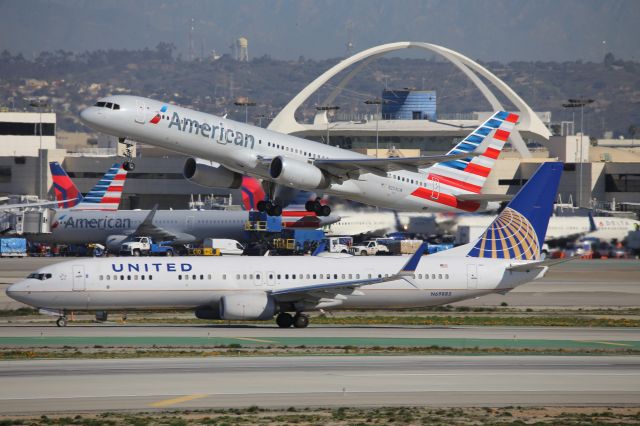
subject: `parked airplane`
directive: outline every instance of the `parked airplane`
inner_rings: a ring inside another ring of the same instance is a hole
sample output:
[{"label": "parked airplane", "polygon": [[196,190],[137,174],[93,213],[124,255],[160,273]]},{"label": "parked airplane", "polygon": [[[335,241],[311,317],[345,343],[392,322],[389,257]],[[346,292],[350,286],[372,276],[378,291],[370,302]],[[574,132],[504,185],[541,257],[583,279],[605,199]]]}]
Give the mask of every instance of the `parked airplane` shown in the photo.
[{"label": "parked airplane", "polygon": [[[75,206],[69,209],[57,210],[52,225],[51,233],[30,235],[29,241],[46,243],[69,244],[102,243],[110,250],[117,251],[123,242],[135,236],[148,236],[157,241],[171,241],[176,244],[198,243],[209,237],[242,240],[246,238],[245,225],[249,218],[248,211],[231,210],[117,210],[127,172],[115,164],[91,191]],[[337,215],[319,218],[312,212],[287,210],[282,213],[284,227],[315,229],[339,220]],[[81,194],[59,164],[55,163],[51,165],[54,176],[54,183],[56,194],[62,202],[65,194]],[[260,186],[253,178],[245,178],[242,188],[243,200],[248,208],[255,208],[255,204],[265,196]]]},{"label": "parked airplane", "polygon": [[197,318],[235,320],[266,320],[276,315],[279,327],[306,327],[310,321],[304,312],[321,309],[353,309],[410,308],[440,305],[493,293],[505,293],[520,285],[544,276],[549,266],[560,261],[540,261],[541,245],[544,239],[563,167],[562,163],[544,163],[497,218],[491,223],[482,236],[472,243],[424,257],[425,243],[412,257],[352,257],[348,256],[284,257],[235,257],[230,259],[186,257],[154,259],[79,259],[43,267],[7,289],[7,294],[15,300],[59,315],[57,325],[66,326],[66,315],[73,310],[93,310],[98,311],[148,309],[194,309]]},{"label": "parked airplane", "polygon": [[[119,137],[120,142],[128,144],[127,153],[135,140],[219,163],[217,167],[203,164],[190,159],[185,166],[185,177],[207,186],[238,188],[240,175],[247,174],[270,181],[269,202],[260,205],[270,214],[278,215],[281,208],[277,201],[272,203],[276,185],[329,194],[376,206],[405,211],[430,211],[474,212],[484,209],[488,202],[509,199],[502,195],[480,193],[487,177],[518,119],[518,115],[505,112],[497,112],[445,155],[422,157],[380,159],[219,117],[142,97],[119,95],[102,98],[94,105],[80,112],[82,121],[94,129]],[[307,202],[306,209],[326,216],[330,212],[329,206],[323,206],[316,200]],[[128,169],[134,166],[130,154],[125,164]]]},{"label": "parked airplane", "polygon": [[[552,216],[550,220],[546,236],[546,241],[550,244],[558,242],[574,241],[582,237],[593,237],[605,241],[617,240],[621,241],[627,236],[628,232],[634,230],[636,226],[640,226],[640,221],[626,218],[599,216]],[[478,229],[482,229],[495,219],[495,216],[475,215],[477,216],[466,215],[457,219],[456,226],[467,226]]]},{"label": "parked airplane", "polygon": [[391,233],[398,232],[402,232],[427,235],[433,234],[438,231],[435,215],[431,213],[407,212],[379,211],[339,211],[340,221],[327,225],[323,228],[328,236],[349,235],[384,236]]}]

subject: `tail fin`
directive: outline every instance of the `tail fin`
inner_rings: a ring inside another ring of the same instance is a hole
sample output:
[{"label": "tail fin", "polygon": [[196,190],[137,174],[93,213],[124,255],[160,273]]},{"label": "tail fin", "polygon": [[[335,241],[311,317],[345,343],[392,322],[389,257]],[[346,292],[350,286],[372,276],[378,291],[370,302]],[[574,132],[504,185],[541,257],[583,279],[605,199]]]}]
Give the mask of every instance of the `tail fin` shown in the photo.
[{"label": "tail fin", "polygon": [[242,200],[242,205],[245,210],[257,210],[257,203],[260,201],[265,200],[265,193],[260,182],[256,179],[252,177],[244,176],[242,182],[241,188]]},{"label": "tail fin", "polygon": [[491,224],[477,241],[467,255],[471,257],[528,260],[535,260],[540,259],[541,246],[544,242],[549,220],[553,211],[553,206],[563,168],[563,163],[557,162],[547,162],[540,165],[538,169],[531,178],[521,189],[507,206]]},{"label": "tail fin", "polygon": [[54,161],[49,163],[53,181],[53,185],[56,199],[60,203],[56,204],[58,208],[71,208],[75,206],[83,199],[82,195],[71,179],[59,163]]},{"label": "tail fin", "polygon": [[123,187],[126,179],[127,172],[119,163],[115,163],[105,174],[95,186],[86,194],[84,199],[74,208],[78,210],[117,210],[121,200]]},{"label": "tail fin", "polygon": [[447,153],[448,155],[474,152],[481,144],[484,151],[480,155],[463,159],[438,163],[429,168],[428,180],[438,180],[440,184],[450,186],[452,194],[463,193],[474,193],[479,194],[499,155],[510,135],[519,117],[515,114],[499,110]]}]

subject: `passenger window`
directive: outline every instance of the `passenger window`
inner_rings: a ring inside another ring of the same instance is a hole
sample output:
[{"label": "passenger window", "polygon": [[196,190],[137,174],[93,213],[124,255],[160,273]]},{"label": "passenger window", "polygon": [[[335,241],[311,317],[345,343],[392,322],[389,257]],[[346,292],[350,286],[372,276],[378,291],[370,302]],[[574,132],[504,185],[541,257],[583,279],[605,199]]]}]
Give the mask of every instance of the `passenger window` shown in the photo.
[{"label": "passenger window", "polygon": [[149,280],[152,280],[153,278],[151,274],[149,277]]},{"label": "passenger window", "polygon": [[106,280],[110,280],[110,276],[108,275],[106,275]]},{"label": "passenger window", "polygon": [[120,280],[124,280],[124,275],[121,275],[120,278]]},{"label": "passenger window", "polygon": [[185,281],[186,280],[190,279],[189,278],[189,277],[186,273],[184,276]]},{"label": "passenger window", "polygon": [[287,274],[285,274],[285,279],[289,279],[289,275]]},{"label": "passenger window", "polygon": [[314,280],[317,279],[316,276],[316,274],[313,274],[312,276]]},{"label": "passenger window", "polygon": [[260,274],[256,274],[256,279],[259,280],[260,280]]},{"label": "passenger window", "polygon": [[131,280],[131,276],[129,275],[127,275],[127,280]]},{"label": "passenger window", "polygon": [[352,274],[348,274],[348,278],[351,279],[352,279]]},{"label": "passenger window", "polygon": [[431,275],[432,279],[436,279],[436,275],[434,274]]},{"label": "passenger window", "polygon": [[240,280],[240,274],[237,274],[236,277],[237,280]]},{"label": "passenger window", "polygon": [[246,280],[247,279],[247,275],[245,274],[243,274],[243,279]]},{"label": "passenger window", "polygon": [[296,274],[293,274],[292,277],[292,279],[296,279]]},{"label": "passenger window", "polygon": [[145,280],[145,275],[141,275],[141,280]]},{"label": "passenger window", "polygon": [[212,278],[211,274],[208,274],[208,280],[211,280]]},{"label": "passenger window", "polygon": [[449,279],[449,275],[447,274],[445,274],[445,279]]},{"label": "passenger window", "polygon": [[182,280],[182,276],[180,273],[178,276],[178,280]]},{"label": "passenger window", "polygon": [[103,279],[103,275],[100,275],[99,278],[100,281],[104,280]]},{"label": "passenger window", "polygon": [[193,280],[196,280],[197,279],[197,275],[195,274],[193,274],[192,277]]},{"label": "passenger window", "polygon": [[138,274],[134,275],[134,280],[138,280],[138,275],[136,275]]},{"label": "passenger window", "polygon": [[442,279],[442,274],[438,274],[438,279]]},{"label": "passenger window", "polygon": [[226,280],[227,278],[226,274],[223,274],[222,276],[223,280]]}]

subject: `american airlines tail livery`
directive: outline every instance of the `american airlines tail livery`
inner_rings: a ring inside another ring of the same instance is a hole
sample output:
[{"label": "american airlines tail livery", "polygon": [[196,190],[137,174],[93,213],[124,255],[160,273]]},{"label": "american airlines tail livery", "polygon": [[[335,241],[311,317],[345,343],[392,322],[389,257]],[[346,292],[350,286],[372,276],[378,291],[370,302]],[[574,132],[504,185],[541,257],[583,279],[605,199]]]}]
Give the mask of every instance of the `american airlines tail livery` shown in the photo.
[{"label": "american airlines tail livery", "polygon": [[175,309],[194,310],[197,318],[233,320],[263,320],[275,317],[279,327],[307,327],[309,319],[305,312],[322,309],[371,309],[423,307],[440,305],[493,293],[505,293],[520,285],[544,276],[549,266],[560,261],[541,260],[541,251],[563,167],[561,163],[549,163],[542,165],[502,212],[476,241],[450,250],[423,257],[424,245],[412,257],[354,257],[328,254],[314,257],[260,257],[208,258],[186,257],[144,259],[136,258],[79,259],[44,267],[8,288],[6,293],[13,299],[58,315],[58,326],[66,325],[66,315],[73,310],[120,311],[140,309]]},{"label": "american airlines tail livery", "polygon": [[[121,142],[129,146],[138,141],[215,162],[213,166],[189,159],[185,165],[185,177],[206,186],[239,188],[243,173],[269,181],[269,202],[259,206],[270,214],[278,215],[282,207],[272,197],[277,185],[337,196],[371,205],[404,211],[455,212],[473,212],[485,209],[489,201],[505,201],[505,195],[482,194],[483,186],[518,119],[516,114],[501,111],[494,114],[445,155],[403,158],[376,158],[208,114],[142,97],[119,95],[102,98],[94,105],[80,112],[82,121],[92,128],[118,137]],[[329,206],[323,206],[316,200],[307,203],[306,209],[327,216],[330,212]],[[124,167],[130,170],[135,166],[129,154]]]}]

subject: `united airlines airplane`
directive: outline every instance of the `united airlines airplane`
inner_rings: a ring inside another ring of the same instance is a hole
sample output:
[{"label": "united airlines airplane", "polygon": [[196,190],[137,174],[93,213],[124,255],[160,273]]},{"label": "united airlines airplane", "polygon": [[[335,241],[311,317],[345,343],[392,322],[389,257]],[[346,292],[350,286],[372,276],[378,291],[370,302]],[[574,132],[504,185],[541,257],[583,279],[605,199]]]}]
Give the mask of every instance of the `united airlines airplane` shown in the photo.
[{"label": "united airlines airplane", "polygon": [[309,319],[305,312],[321,309],[352,309],[413,308],[440,305],[493,293],[505,293],[520,285],[544,276],[549,266],[560,261],[541,260],[541,245],[544,239],[562,171],[562,163],[544,163],[502,212],[475,242],[422,258],[425,244],[411,257],[357,257],[335,255],[326,257],[261,257],[209,258],[185,257],[154,259],[79,259],[43,267],[7,289],[7,294],[15,300],[59,315],[57,325],[63,326],[67,324],[66,315],[73,310],[120,311],[140,309],[177,309],[194,310],[197,318],[233,320],[265,320],[275,316],[279,327],[307,327]]},{"label": "united airlines airplane", "polygon": [[[94,105],[80,112],[82,121],[92,128],[118,137],[120,141],[130,146],[137,141],[215,162],[213,166],[190,160],[185,164],[185,176],[203,185],[236,188],[242,173],[260,178],[270,183],[268,203],[261,204],[260,209],[277,216],[282,208],[273,197],[277,185],[333,195],[375,206],[404,211],[455,212],[472,212],[483,210],[489,201],[505,201],[505,195],[481,194],[484,184],[518,119],[516,114],[498,111],[445,155],[404,158],[376,158],[315,142],[146,98],[122,95],[103,97]],[[316,201],[307,202],[306,209],[327,216],[331,208]],[[130,170],[134,165],[129,154],[125,166]]]}]

